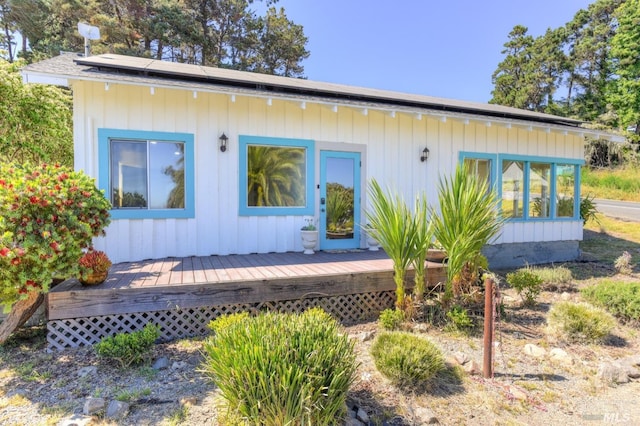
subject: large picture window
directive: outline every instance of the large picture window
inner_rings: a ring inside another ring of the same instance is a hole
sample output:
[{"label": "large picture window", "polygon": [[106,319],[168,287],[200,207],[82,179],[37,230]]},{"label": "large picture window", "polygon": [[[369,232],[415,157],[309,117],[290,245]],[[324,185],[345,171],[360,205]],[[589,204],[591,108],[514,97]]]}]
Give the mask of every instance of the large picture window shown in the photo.
[{"label": "large picture window", "polygon": [[112,214],[114,218],[148,218],[193,217],[193,135],[158,132],[146,132],[105,129],[99,129],[100,155],[100,186],[110,200],[113,207]]},{"label": "large picture window", "polygon": [[240,201],[239,210],[241,215],[294,215],[313,214],[313,141],[303,140],[245,136],[240,136],[239,144],[240,162]]},{"label": "large picture window", "polygon": [[[462,162],[467,166],[467,170],[481,177],[487,174],[486,169],[491,172],[493,186],[498,188],[502,214],[509,219],[518,220],[579,219],[579,168],[581,160],[558,159],[541,157],[533,157],[517,155],[462,152],[460,156]],[[493,174],[492,165],[495,161],[497,165],[498,173]]]}]

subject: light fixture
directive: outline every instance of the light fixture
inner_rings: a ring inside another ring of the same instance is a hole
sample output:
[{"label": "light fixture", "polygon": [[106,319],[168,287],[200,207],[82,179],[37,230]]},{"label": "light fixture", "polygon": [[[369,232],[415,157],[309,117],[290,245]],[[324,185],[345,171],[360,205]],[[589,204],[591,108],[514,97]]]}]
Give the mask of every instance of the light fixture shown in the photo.
[{"label": "light fixture", "polygon": [[425,162],[429,157],[430,152],[428,148],[426,147],[422,150],[420,158],[421,162]]},{"label": "light fixture", "polygon": [[221,152],[225,152],[227,150],[227,146],[228,138],[223,131],[223,134],[219,137],[220,145],[220,150]]}]

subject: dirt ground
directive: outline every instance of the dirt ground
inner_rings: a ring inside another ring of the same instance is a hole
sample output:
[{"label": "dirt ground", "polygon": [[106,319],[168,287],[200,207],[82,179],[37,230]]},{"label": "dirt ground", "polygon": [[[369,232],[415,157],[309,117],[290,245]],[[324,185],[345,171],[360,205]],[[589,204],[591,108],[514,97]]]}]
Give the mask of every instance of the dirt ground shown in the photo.
[{"label": "dirt ground", "polygon": [[[376,322],[350,326],[345,329],[355,341],[360,366],[347,403],[367,411],[371,425],[419,425],[426,421],[428,412],[443,425],[563,425],[640,424],[640,383],[637,379],[613,386],[607,385],[596,377],[601,362],[618,360],[640,352],[639,326],[619,324],[603,345],[575,345],[555,341],[545,333],[546,315],[551,305],[560,300],[580,300],[579,288],[606,277],[622,280],[640,280],[637,268],[632,276],[617,275],[610,264],[590,261],[587,253],[585,261],[567,264],[575,279],[570,285],[545,289],[534,308],[524,308],[513,290],[504,289],[506,315],[497,322],[494,365],[495,377],[489,380],[468,372],[455,360],[462,357],[481,366],[483,349],[481,332],[469,335],[451,332],[424,322],[411,324],[412,331],[434,342],[442,351],[448,362],[448,370],[427,387],[419,390],[397,389],[377,371],[370,354],[371,338],[380,331]],[[219,398],[215,385],[200,371],[202,340],[194,339],[156,345],[148,364],[124,370],[96,356],[92,348],[82,348],[47,354],[43,327],[33,327],[19,331],[0,351],[0,425],[42,425],[71,424],[128,425],[218,425],[216,405]],[[122,400],[131,405],[125,418],[118,420],[105,419],[102,415],[82,418],[83,405],[88,397]],[[571,361],[557,362],[548,355],[553,348],[564,349]],[[525,344],[535,344],[546,353],[539,357],[529,355],[524,351]],[[167,368],[156,370],[151,367],[153,361],[162,357],[168,359]],[[74,414],[78,416],[75,423],[66,421]]]}]

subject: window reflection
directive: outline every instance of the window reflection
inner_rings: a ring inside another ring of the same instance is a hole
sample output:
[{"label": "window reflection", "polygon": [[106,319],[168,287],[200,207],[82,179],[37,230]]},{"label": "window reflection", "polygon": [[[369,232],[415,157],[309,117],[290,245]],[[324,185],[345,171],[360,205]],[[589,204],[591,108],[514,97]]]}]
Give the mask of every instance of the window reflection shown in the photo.
[{"label": "window reflection", "polygon": [[574,165],[562,165],[560,164],[556,166],[556,191],[557,195],[556,208],[556,215],[559,217],[574,217],[575,167]]},{"label": "window reflection", "polygon": [[529,183],[530,181],[529,194],[529,216],[536,217],[546,218],[550,217],[550,194],[551,172],[551,164],[535,163],[531,163],[530,168]]},{"label": "window reflection", "polygon": [[247,145],[247,206],[252,207],[306,207],[306,148],[253,145]]},{"label": "window reflection", "polygon": [[504,217],[519,218],[523,218],[523,203],[524,181],[524,162],[518,161],[505,160],[502,164],[502,209]]}]

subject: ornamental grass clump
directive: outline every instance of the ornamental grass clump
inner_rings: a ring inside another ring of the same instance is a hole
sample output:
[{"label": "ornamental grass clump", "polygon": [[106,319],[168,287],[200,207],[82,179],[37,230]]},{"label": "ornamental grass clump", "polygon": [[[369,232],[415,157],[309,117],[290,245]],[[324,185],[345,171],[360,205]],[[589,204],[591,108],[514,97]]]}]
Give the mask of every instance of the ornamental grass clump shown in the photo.
[{"label": "ornamental grass clump", "polygon": [[615,320],[612,315],[601,309],[584,303],[561,302],[552,306],[548,314],[547,323],[547,331],[553,336],[562,340],[579,343],[601,343],[608,336],[615,326]]},{"label": "ornamental grass clump", "polygon": [[378,370],[394,384],[401,387],[416,388],[421,388],[429,385],[431,380],[440,372],[445,369],[444,359],[440,350],[432,343],[425,339],[409,333],[408,332],[382,332],[374,341],[371,348],[371,352]]},{"label": "ornamental grass clump", "polygon": [[104,338],[94,346],[97,354],[101,357],[110,358],[116,360],[122,368],[143,362],[147,357],[153,345],[160,335],[160,329],[155,324],[147,323],[143,329],[128,333],[119,333],[115,335]]},{"label": "ornamental grass clump", "polygon": [[606,280],[592,286],[582,289],[582,295],[590,302],[605,309],[617,317],[624,321],[631,322],[640,322],[640,282],[623,282]]},{"label": "ornamental grass clump", "polygon": [[271,425],[337,425],[343,417],[347,392],[353,380],[357,366],[353,344],[334,319],[319,308],[315,308],[300,314],[266,313],[240,321],[232,321],[221,327],[216,327],[216,333],[205,342],[203,369],[213,380],[220,390],[229,411],[228,416],[250,424]]}]

